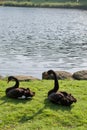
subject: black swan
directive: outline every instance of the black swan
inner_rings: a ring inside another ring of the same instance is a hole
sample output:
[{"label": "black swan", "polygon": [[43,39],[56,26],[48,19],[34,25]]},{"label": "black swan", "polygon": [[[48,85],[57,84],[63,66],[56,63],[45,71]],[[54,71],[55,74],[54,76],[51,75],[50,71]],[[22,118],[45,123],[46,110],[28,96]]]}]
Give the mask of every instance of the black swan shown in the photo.
[{"label": "black swan", "polygon": [[46,73],[49,75],[53,74],[54,78],[54,88],[52,89],[48,92],[48,98],[51,102],[65,106],[70,106],[72,103],[77,101],[76,98],[75,98],[70,94],[68,94],[68,93],[64,91],[65,92],[59,91],[58,92],[59,86],[59,85],[56,73],[52,70],[50,70]]},{"label": "black swan", "polygon": [[13,76],[9,76],[8,79],[8,84],[10,80],[11,81],[15,81],[16,82],[15,85],[6,89],[6,96],[10,98],[19,99],[27,99],[33,97],[35,94],[36,93],[29,90],[31,89],[27,88],[19,88],[19,80]]}]

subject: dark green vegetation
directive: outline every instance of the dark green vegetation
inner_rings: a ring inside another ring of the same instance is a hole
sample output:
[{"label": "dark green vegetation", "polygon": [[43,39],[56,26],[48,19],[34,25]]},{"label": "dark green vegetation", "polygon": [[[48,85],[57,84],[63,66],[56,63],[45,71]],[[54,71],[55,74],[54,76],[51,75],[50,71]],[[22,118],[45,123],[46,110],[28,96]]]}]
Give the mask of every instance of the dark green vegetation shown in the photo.
[{"label": "dark green vegetation", "polygon": [[32,7],[54,7],[69,8],[81,8],[86,9],[87,5],[87,0],[0,0],[0,5],[7,6],[17,6]]},{"label": "dark green vegetation", "polygon": [[55,105],[48,101],[47,98],[47,93],[52,87],[53,89],[53,80],[43,80],[39,81],[21,82],[20,85],[22,87],[26,87],[24,88],[30,87],[31,90],[36,92],[35,98],[34,96],[32,100],[16,100],[10,99],[5,96],[5,89],[6,89],[8,85],[9,87],[13,85],[15,83],[13,82],[9,82],[11,83],[7,84],[7,81],[0,80],[0,130],[86,130],[87,128],[87,85],[87,81],[67,80],[59,80],[60,88],[61,91],[66,91],[73,94],[73,96],[77,98],[77,102],[70,107],[60,106]]}]

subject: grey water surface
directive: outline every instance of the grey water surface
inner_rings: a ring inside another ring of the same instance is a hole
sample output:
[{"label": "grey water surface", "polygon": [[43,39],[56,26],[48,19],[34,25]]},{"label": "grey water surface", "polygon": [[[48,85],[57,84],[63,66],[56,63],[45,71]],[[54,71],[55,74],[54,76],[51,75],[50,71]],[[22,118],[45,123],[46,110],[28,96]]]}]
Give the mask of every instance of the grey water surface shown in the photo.
[{"label": "grey water surface", "polygon": [[72,73],[79,70],[83,70],[87,69],[87,11],[85,10],[68,9],[42,8],[38,8],[8,7],[0,7],[0,75],[4,76],[11,75],[30,75],[36,77],[41,78],[42,74],[42,72],[46,71],[50,69],[67,71]]}]

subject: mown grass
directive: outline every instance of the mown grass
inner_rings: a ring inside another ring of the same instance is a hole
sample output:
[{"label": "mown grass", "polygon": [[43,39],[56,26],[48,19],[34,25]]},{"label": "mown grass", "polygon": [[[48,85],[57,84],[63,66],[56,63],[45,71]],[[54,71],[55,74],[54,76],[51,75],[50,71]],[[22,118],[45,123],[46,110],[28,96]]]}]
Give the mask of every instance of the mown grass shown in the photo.
[{"label": "mown grass", "polygon": [[81,1],[83,0],[81,0],[78,2],[75,1],[77,0],[61,0],[63,1],[59,0],[0,0],[0,5],[7,6],[16,6],[21,7],[19,6],[24,7],[54,7],[58,8],[56,7],[67,8],[86,8],[87,4],[87,1],[85,0]]},{"label": "mown grass", "polygon": [[25,88],[28,87],[33,91],[37,92],[36,93],[35,98],[34,96],[32,100],[16,100],[10,99],[5,96],[5,90],[9,84],[9,86],[10,86],[14,84],[14,82],[9,83],[8,85],[6,81],[4,81],[0,80],[0,130],[86,130],[87,128],[87,85],[87,81],[66,80],[61,80],[59,81],[60,85],[60,90],[64,90],[73,94],[77,99],[77,103],[73,104],[72,105],[71,107],[67,107],[55,105],[48,101],[47,97],[47,93],[53,86],[53,80],[42,80],[38,81],[22,82],[21,81],[20,86],[25,87]]}]

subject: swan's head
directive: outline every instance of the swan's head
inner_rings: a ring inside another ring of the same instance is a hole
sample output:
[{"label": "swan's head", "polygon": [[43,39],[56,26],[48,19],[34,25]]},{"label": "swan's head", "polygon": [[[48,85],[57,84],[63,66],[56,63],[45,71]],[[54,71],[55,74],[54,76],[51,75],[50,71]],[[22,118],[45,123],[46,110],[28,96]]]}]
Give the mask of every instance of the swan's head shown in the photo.
[{"label": "swan's head", "polygon": [[55,72],[52,70],[48,70],[47,74],[48,72],[48,76],[49,75]]},{"label": "swan's head", "polygon": [[48,70],[48,71],[42,73],[42,78],[45,79],[54,79],[54,73],[56,73],[52,70]]},{"label": "swan's head", "polygon": [[8,82],[9,84],[9,82],[14,80],[17,79],[13,76],[9,76],[8,79],[7,83]]}]

